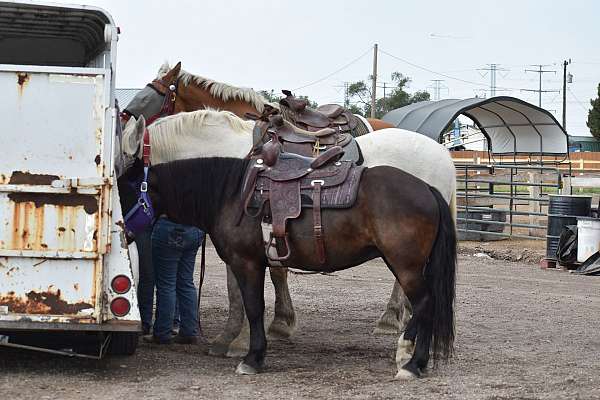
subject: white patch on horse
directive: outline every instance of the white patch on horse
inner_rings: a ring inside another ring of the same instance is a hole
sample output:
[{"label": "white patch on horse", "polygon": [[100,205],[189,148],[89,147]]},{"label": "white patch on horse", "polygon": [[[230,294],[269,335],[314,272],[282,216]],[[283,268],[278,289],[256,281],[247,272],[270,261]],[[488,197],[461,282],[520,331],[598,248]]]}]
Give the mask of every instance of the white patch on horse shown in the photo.
[{"label": "white patch on horse", "polygon": [[[269,103],[262,95],[250,88],[232,86],[228,84],[220,82],[181,70],[179,74],[180,82],[187,86],[193,82],[201,87],[210,91],[211,95],[224,101],[239,100],[249,103],[259,112],[264,111],[264,105]],[[169,72],[171,68],[168,62],[165,62],[160,68],[157,75],[157,79],[161,78]]]}]

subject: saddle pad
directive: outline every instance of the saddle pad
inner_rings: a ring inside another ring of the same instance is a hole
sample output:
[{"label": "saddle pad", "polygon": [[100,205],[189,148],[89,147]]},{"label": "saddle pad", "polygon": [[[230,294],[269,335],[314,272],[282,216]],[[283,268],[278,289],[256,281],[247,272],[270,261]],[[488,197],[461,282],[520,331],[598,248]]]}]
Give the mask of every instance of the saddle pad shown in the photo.
[{"label": "saddle pad", "polygon": [[[337,171],[326,168],[316,171],[318,174],[311,174],[304,177],[298,181],[300,185],[301,208],[312,208],[312,203],[313,187],[311,182],[315,180],[324,180],[321,191],[321,208],[338,209],[349,208],[353,206],[356,200],[361,175],[365,168],[346,161],[341,163],[343,167]],[[255,188],[248,206],[255,209],[262,208],[265,202],[269,200],[269,195],[272,184],[281,185],[289,185],[297,195],[297,186],[290,182],[273,182],[268,178],[264,176],[259,176],[257,180]],[[290,204],[298,205],[297,201],[293,198]]]}]

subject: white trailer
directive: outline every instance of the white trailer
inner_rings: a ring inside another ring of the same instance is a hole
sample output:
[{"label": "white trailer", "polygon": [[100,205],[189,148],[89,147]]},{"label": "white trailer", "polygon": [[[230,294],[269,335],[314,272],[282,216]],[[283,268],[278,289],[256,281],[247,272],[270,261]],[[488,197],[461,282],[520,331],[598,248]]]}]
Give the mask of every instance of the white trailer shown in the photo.
[{"label": "white trailer", "polygon": [[[59,5],[34,1],[0,1],[0,345],[40,349],[72,355],[81,355],[74,343],[78,335],[98,344],[94,357],[101,357],[107,351],[118,354],[134,354],[137,345],[140,321],[132,269],[125,237],[113,163],[115,148],[115,128],[118,121],[115,105],[115,78],[118,31],[110,15],[102,9],[88,6]],[[53,339],[43,345],[33,339],[41,336]]]}]

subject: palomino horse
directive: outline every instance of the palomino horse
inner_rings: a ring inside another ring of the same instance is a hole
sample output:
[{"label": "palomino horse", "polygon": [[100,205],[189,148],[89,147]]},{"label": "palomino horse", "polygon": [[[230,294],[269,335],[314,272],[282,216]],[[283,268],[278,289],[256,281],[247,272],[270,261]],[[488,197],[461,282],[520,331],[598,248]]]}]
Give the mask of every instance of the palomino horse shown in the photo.
[{"label": "palomino horse", "polygon": [[[162,105],[164,96],[169,95],[173,96],[173,114],[180,112],[188,112],[206,108],[231,111],[242,119],[248,113],[256,115],[262,113],[264,105],[268,103],[264,97],[252,89],[236,87],[209,79],[191,74],[181,70],[181,61],[171,68],[167,62],[161,66],[156,79],[140,91],[125,108],[124,113],[136,117],[143,115],[148,120],[159,113]],[[394,128],[393,124],[377,119],[365,118],[374,131],[387,128]]]},{"label": "palomino horse", "polygon": [[[414,353],[407,363],[399,363],[396,377],[402,379],[418,377],[427,366],[431,352],[434,359],[447,357],[451,354],[454,337],[454,309],[456,250],[456,232],[449,207],[439,192],[414,176],[392,167],[383,166],[365,169],[354,205],[350,208],[337,210],[323,209],[320,216],[327,263],[323,264],[315,253],[312,242],[304,239],[313,235],[312,212],[302,211],[289,233],[290,266],[313,271],[336,271],[358,265],[373,258],[382,257],[408,297],[414,311],[407,332],[399,341],[398,354],[405,341],[415,345]],[[264,285],[266,258],[260,219],[245,215],[240,218],[242,184],[249,166],[261,165],[262,161],[234,158],[215,158],[213,147],[199,145],[203,158],[182,160],[153,166],[149,179],[149,193],[157,213],[164,213],[174,222],[197,226],[209,234],[219,254],[231,268],[240,286],[251,332],[250,350],[235,371],[242,374],[255,374],[263,367],[266,350],[266,340],[263,323],[264,311]],[[244,134],[245,122],[227,112],[204,111],[167,117],[150,127],[152,136],[176,135],[192,123],[200,131],[209,131],[204,137],[228,130]],[[353,232],[351,239],[341,240],[337,232]],[[404,360],[396,354],[398,362]]]},{"label": "palomino horse", "polygon": [[[267,101],[252,89],[236,87],[182,71],[180,62],[172,69],[166,62],[160,69],[154,82],[139,92],[126,108],[125,114],[136,116],[144,115],[147,119],[158,115],[165,100],[164,95],[173,96],[172,112],[189,111],[210,107],[230,111],[241,117],[247,112],[260,113]],[[439,190],[450,205],[453,217],[456,215],[455,199],[455,169],[449,153],[444,147],[423,135],[404,130],[394,129],[383,129],[374,134],[368,134],[355,138],[360,145],[366,166],[389,165],[402,169],[418,177]],[[275,336],[288,336],[292,334],[295,324],[295,316],[287,283],[287,275],[284,269],[271,270],[271,276],[276,292],[275,317],[269,329],[269,333]],[[395,284],[385,311],[379,319],[374,333],[397,333],[404,328],[409,312],[409,305],[399,286]],[[230,344],[224,339],[236,337],[241,321],[230,317],[235,316],[243,318],[239,293],[233,282],[230,297],[230,315],[225,332],[215,341],[215,347],[225,348]],[[373,125],[377,125],[378,129],[392,126],[382,121],[368,120]],[[243,336],[234,343],[244,343]],[[398,318],[403,315],[402,323]]]}]

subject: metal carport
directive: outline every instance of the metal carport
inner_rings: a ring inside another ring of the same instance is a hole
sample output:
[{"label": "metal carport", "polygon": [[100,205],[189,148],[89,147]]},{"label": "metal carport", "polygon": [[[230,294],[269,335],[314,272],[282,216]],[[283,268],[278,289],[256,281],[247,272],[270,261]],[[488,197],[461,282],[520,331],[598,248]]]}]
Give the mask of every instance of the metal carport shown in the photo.
[{"label": "metal carport", "polygon": [[383,120],[403,129],[419,132],[437,141],[459,115],[463,115],[473,120],[487,139],[489,151],[494,154],[532,154],[563,155],[568,153],[568,137],[566,132],[550,112],[519,99],[506,96],[500,96],[490,98],[452,99],[419,102],[391,111],[384,116]]}]

